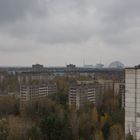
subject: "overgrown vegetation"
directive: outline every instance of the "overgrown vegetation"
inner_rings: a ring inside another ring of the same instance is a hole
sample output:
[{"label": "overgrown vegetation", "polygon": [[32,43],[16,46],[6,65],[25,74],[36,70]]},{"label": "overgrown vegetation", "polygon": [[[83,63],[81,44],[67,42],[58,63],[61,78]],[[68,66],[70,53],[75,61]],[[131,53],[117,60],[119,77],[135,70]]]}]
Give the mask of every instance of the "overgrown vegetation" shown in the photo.
[{"label": "overgrown vegetation", "polygon": [[[101,108],[96,108],[93,104],[87,103],[83,109],[77,110],[73,108],[68,107],[68,98],[62,89],[57,94],[50,97],[46,98],[30,103],[26,104],[26,107],[20,113],[20,107],[19,100],[14,97],[0,97],[0,111],[1,115],[0,128],[0,139],[3,140],[62,140],[119,140],[124,139],[124,111],[120,108],[119,103],[119,98],[112,95],[112,93],[106,93],[103,98],[104,99]],[[130,135],[127,140],[131,139]]]},{"label": "overgrown vegetation", "polygon": [[[28,102],[22,109],[20,105],[20,101],[17,97],[13,96],[1,96],[0,99],[0,140],[124,140],[124,110],[121,108],[120,103],[121,98],[118,96],[114,96],[112,91],[108,91],[108,92],[104,94],[103,99],[102,105],[100,107],[96,108],[93,104],[89,103],[85,104],[85,106],[79,110],[73,107],[68,107],[68,91],[69,83],[75,82],[75,79],[61,78],[56,78],[57,85],[58,89],[58,93],[57,93],[46,98],[41,99],[33,102]],[[9,84],[9,89],[11,92],[15,90],[18,84],[15,82],[13,82],[13,85]],[[1,88],[6,87],[5,83],[9,82],[10,84],[11,82],[10,78],[8,81],[4,81],[1,85]],[[130,134],[125,138],[128,140],[134,140]],[[14,80],[17,81],[17,79]]]}]

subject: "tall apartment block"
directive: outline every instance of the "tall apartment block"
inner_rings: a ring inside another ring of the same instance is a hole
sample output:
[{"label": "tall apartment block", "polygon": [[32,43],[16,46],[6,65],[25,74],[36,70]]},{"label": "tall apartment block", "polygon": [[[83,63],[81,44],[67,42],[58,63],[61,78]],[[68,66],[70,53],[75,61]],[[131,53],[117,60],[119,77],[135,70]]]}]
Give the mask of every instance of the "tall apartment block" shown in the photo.
[{"label": "tall apartment block", "polygon": [[99,84],[95,83],[92,81],[77,81],[77,83],[70,86],[69,93],[69,104],[70,106],[74,106],[78,109],[80,108],[88,101],[96,105],[100,103],[97,101],[101,101],[100,94],[101,96],[102,89],[101,91],[101,86]]},{"label": "tall apartment block", "polygon": [[32,65],[32,68],[33,72],[43,72],[44,68],[44,66],[39,64],[34,64],[36,65]]},{"label": "tall apartment block", "polygon": [[128,134],[130,132],[136,140],[140,140],[140,65],[138,66],[133,67],[135,68],[126,68],[125,73],[125,104],[125,134]]},{"label": "tall apartment block", "polygon": [[22,85],[20,88],[20,99],[22,103],[25,103],[29,101],[31,102],[32,101],[37,100],[41,98],[47,97],[49,95],[56,93],[57,89],[56,85],[55,83],[51,83],[49,82],[45,84],[32,84]]},{"label": "tall apartment block", "polygon": [[124,109],[125,105],[125,82],[124,81],[120,81],[118,82],[114,82],[114,95],[117,96],[119,95],[121,98],[120,104],[123,109]]}]

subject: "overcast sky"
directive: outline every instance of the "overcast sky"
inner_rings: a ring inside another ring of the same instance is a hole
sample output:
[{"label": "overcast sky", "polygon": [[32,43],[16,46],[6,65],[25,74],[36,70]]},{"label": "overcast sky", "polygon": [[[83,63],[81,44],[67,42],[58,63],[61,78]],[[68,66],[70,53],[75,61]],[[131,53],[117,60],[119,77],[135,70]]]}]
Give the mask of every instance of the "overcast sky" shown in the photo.
[{"label": "overcast sky", "polygon": [[106,65],[113,61],[118,60],[122,62],[127,66],[136,64],[140,63],[140,0],[0,0],[0,65],[21,66],[28,66],[35,63],[40,63],[46,66],[64,66],[65,64],[72,63],[78,65],[83,65],[83,60],[87,64],[95,64],[101,61]]}]

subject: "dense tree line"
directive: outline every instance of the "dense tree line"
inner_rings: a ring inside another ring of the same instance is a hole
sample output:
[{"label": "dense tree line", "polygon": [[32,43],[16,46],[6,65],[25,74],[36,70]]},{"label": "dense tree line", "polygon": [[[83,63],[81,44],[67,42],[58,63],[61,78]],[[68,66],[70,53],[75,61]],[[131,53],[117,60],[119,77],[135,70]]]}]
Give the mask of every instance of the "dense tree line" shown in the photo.
[{"label": "dense tree line", "polygon": [[[69,84],[75,82],[76,79],[74,79],[67,77],[64,78],[56,77],[55,81],[56,81],[58,89],[58,93],[43,99],[41,99],[31,102],[26,103],[22,109],[21,107],[20,100],[14,96],[1,96],[0,99],[0,140],[124,140],[124,111],[121,107],[120,103],[122,99],[118,96],[114,96],[113,92],[109,91],[103,95],[103,100],[101,106],[96,108],[93,104],[87,102],[84,107],[78,110],[74,107],[68,107],[68,94]],[[1,91],[6,91],[8,86],[9,92],[14,92],[19,85],[17,78],[11,76],[4,80],[0,85]],[[132,134],[128,134],[128,136],[126,136],[126,140],[133,140]],[[85,77],[80,77],[81,79],[85,79]]]},{"label": "dense tree line", "polygon": [[[101,107],[97,108],[91,103],[87,102],[84,107],[78,110],[74,107],[68,107],[68,96],[64,92],[64,90],[60,90],[58,93],[52,96],[32,102],[30,102],[25,105],[23,110],[20,109],[20,102],[15,96],[0,97],[0,118],[1,116],[0,125],[0,139],[3,140],[62,140],[124,140],[124,112],[121,108],[119,102],[119,97],[114,97],[111,92],[105,94],[103,98],[103,102]],[[127,140],[133,140],[132,136],[128,134]]]}]

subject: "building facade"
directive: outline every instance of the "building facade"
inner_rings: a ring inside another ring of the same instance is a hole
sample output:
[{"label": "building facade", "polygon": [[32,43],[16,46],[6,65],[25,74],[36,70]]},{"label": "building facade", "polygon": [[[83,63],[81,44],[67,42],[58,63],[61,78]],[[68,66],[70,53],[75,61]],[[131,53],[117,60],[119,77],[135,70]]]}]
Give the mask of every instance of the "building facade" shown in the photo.
[{"label": "building facade", "polygon": [[70,106],[74,106],[78,109],[82,107],[86,102],[90,102],[94,104],[95,105],[99,104],[98,100],[99,101],[100,100],[101,102],[100,94],[101,96],[101,87],[100,85],[95,83],[92,81],[77,81],[77,83],[71,86],[69,90],[69,104]]},{"label": "building facade", "polygon": [[37,98],[37,100],[41,98],[47,97],[49,95],[53,94],[57,92],[57,88],[55,83],[45,83],[47,84],[43,84],[27,85],[22,85],[20,88],[20,96],[21,102],[32,101],[36,100]]},{"label": "building facade", "polygon": [[131,133],[136,140],[140,140],[140,66],[137,66],[133,68],[126,68],[125,73],[125,134]]},{"label": "building facade", "polygon": [[44,68],[44,66],[39,64],[34,64],[36,65],[32,65],[32,68],[33,72],[43,72]]},{"label": "building facade", "polygon": [[121,82],[114,82],[114,94],[115,96],[119,96],[121,99],[120,104],[123,109],[124,109],[125,105],[125,82],[123,81],[119,81]]},{"label": "building facade", "polygon": [[104,92],[113,91],[114,89],[114,81],[112,80],[98,79],[97,82],[102,85],[103,89]]}]

